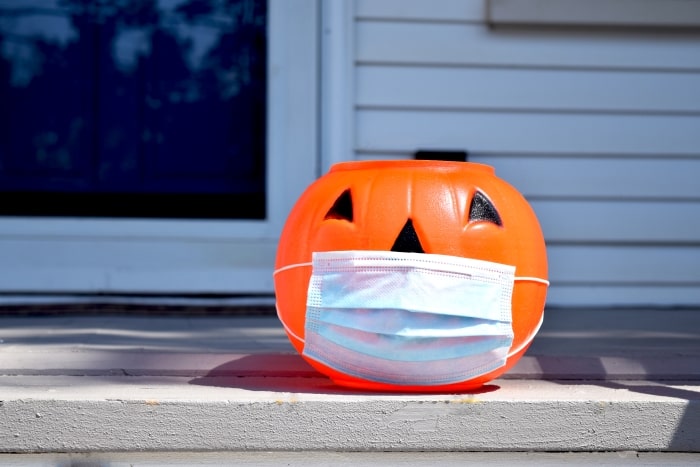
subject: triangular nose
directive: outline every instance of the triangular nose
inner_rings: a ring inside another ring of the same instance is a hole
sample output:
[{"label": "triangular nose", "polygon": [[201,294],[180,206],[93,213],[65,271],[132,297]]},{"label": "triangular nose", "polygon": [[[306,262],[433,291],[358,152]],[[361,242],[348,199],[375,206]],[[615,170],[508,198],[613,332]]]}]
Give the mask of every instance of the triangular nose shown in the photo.
[{"label": "triangular nose", "polygon": [[423,249],[417,234],[413,226],[412,220],[408,219],[406,223],[403,227],[392,247],[390,251],[399,252],[425,253]]}]

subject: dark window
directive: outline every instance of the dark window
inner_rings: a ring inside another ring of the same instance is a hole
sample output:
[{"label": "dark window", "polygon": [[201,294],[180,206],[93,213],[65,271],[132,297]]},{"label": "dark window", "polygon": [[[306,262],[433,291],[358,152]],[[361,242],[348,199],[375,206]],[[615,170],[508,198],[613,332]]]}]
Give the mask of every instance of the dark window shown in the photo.
[{"label": "dark window", "polygon": [[266,27],[267,15],[265,0],[0,0],[0,215],[209,218],[265,218]]}]

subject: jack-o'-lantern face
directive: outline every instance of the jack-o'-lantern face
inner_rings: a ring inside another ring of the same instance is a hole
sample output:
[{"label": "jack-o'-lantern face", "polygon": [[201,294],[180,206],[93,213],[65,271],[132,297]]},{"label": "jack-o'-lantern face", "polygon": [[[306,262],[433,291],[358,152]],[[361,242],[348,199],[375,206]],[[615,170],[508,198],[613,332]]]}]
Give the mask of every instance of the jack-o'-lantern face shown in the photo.
[{"label": "jack-o'-lantern face", "polygon": [[[303,347],[306,294],[311,274],[311,267],[285,269],[291,265],[309,264],[313,252],[348,250],[379,250],[410,253],[427,253],[462,257],[515,266],[517,275],[547,278],[546,254],[544,243],[537,219],[525,199],[512,187],[496,176],[490,167],[471,163],[423,161],[378,162],[355,162],[339,164],[309,187],[296,204],[285,225],[278,248],[275,281],[278,312],[292,342],[301,354]],[[516,283],[513,292],[513,312],[514,348],[526,340],[539,323],[544,305],[546,286],[538,283]],[[463,387],[472,387],[484,381],[471,382]],[[503,368],[503,372],[515,363],[516,358]]]},{"label": "jack-o'-lantern face", "polygon": [[[422,213],[422,217],[414,223],[414,218],[421,210],[421,206],[410,206],[401,213],[396,209],[379,209],[375,216],[373,212],[363,212],[356,222],[352,188],[348,188],[340,194],[323,218],[323,222],[318,226],[317,247],[314,251],[326,251],[326,247],[338,249],[342,241],[343,249],[383,249],[398,252],[426,253],[421,237],[425,237],[429,253],[455,254],[459,256],[470,257],[465,251],[463,245],[457,246],[454,240],[466,243],[468,233],[467,228],[479,228],[479,235],[483,236],[488,223],[492,224],[492,236],[496,236],[503,231],[494,227],[503,227],[503,223],[497,209],[485,194],[477,190],[467,194],[469,204],[462,206],[465,210],[448,219],[441,210],[431,203],[426,203],[430,209]],[[439,243],[447,228],[454,228],[457,233],[461,228],[462,232],[460,236],[444,244]],[[386,224],[390,217],[396,217],[400,225],[394,225],[393,233]],[[355,187],[361,196],[372,196],[361,187]],[[419,192],[419,187],[413,185],[403,187],[409,190]],[[419,236],[414,224],[421,222],[419,228],[425,235]],[[393,195],[389,201],[401,199]],[[447,221],[457,225],[445,226]]]}]

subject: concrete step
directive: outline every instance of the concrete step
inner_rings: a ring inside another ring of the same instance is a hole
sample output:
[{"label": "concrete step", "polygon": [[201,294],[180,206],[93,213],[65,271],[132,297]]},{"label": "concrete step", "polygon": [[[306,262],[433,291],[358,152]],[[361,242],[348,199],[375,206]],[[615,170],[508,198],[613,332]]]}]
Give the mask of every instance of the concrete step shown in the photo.
[{"label": "concrete step", "polygon": [[587,453],[487,452],[338,452],[316,451],[239,451],[235,452],[143,452],[48,454],[0,454],[0,465],[28,467],[81,466],[141,467],[202,466],[219,466],[226,465],[263,467],[292,466],[310,467],[333,466],[373,467],[381,465],[420,467],[447,466],[501,466],[508,465],[542,467],[579,466],[613,466],[617,467],[634,466],[668,467],[683,466],[696,466],[700,464],[700,454],[692,453],[617,452]]},{"label": "concrete step", "polygon": [[104,315],[0,316],[0,415],[0,452],[82,452],[279,451],[564,451],[700,451],[700,310],[550,310],[530,351],[509,374],[478,391],[465,394],[378,394],[346,390],[314,371],[292,350],[275,316],[164,316]]}]

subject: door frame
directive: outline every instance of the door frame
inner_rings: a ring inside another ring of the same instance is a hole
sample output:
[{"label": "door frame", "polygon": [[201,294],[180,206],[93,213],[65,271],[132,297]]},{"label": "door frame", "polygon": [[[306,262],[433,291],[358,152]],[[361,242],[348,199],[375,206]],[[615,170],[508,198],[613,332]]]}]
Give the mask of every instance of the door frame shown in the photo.
[{"label": "door frame", "polygon": [[297,197],[320,173],[318,124],[320,0],[269,0],[268,37],[266,220],[203,220],[0,217],[0,298],[25,294],[85,294],[102,293],[173,294],[177,295],[206,294],[273,293],[272,271],[277,241],[287,215]]}]

